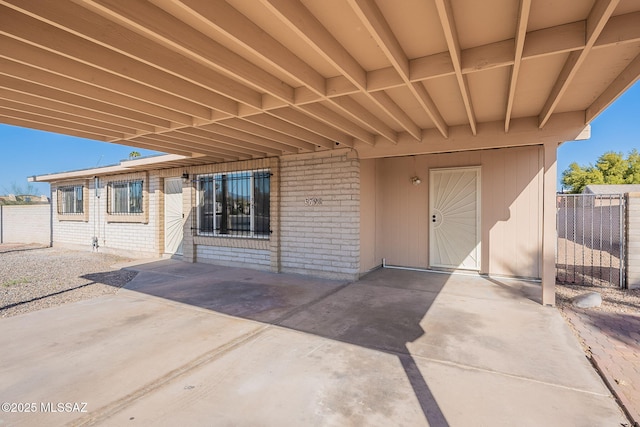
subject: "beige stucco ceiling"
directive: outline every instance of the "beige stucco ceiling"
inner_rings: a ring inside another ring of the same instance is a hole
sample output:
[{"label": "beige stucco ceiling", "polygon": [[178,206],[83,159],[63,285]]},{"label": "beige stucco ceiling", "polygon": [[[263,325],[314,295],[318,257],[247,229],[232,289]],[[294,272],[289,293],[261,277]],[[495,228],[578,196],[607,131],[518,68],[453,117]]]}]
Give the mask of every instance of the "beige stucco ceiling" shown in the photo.
[{"label": "beige stucco ceiling", "polygon": [[370,156],[520,145],[572,138],[640,77],[640,0],[345,0],[153,0],[149,2],[125,0],[82,0],[66,1],[0,0],[0,122],[185,155],[207,156],[206,160],[223,161],[350,147]]}]

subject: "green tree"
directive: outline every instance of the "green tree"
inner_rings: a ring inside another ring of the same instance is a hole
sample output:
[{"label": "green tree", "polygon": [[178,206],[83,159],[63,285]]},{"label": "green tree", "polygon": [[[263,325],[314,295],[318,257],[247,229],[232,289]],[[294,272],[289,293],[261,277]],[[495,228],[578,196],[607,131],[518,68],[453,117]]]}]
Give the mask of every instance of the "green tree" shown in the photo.
[{"label": "green tree", "polygon": [[636,149],[633,149],[629,155],[627,160],[629,165],[628,168],[628,173],[626,177],[625,183],[631,184],[634,183],[640,183],[640,155]]},{"label": "green tree", "polygon": [[629,154],[626,159],[623,153],[615,152],[606,152],[598,158],[595,165],[582,166],[573,161],[562,174],[562,182],[564,186],[568,188],[571,193],[581,193],[587,185],[594,184],[640,184],[640,154],[634,149]]},{"label": "green tree", "polygon": [[140,152],[136,151],[133,151],[129,153],[129,160],[133,159],[134,158],[141,157],[141,156]]}]

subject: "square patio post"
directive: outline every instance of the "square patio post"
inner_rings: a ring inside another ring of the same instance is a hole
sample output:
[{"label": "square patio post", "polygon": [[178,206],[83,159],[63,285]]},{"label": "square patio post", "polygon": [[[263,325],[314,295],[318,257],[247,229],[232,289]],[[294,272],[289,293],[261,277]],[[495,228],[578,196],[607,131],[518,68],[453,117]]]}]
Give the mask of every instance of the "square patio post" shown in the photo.
[{"label": "square patio post", "polygon": [[544,167],[543,190],[543,227],[542,242],[543,246],[542,251],[542,305],[555,306],[555,291],[556,269],[555,263],[556,247],[556,210],[557,150],[558,144],[554,142],[544,143]]}]

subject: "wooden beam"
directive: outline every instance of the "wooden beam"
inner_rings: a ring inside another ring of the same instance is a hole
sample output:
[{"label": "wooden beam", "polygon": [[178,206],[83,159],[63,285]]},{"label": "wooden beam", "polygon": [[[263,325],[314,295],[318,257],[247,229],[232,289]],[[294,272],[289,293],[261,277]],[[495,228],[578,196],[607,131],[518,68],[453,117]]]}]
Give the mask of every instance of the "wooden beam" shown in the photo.
[{"label": "wooden beam", "polygon": [[148,139],[160,141],[171,144],[175,147],[180,147],[204,154],[221,156],[229,160],[236,160],[250,158],[253,156],[263,156],[267,153],[251,150],[238,150],[235,146],[222,142],[216,142],[210,138],[206,139],[197,137],[190,134],[187,129],[159,134],[155,134],[145,135]]},{"label": "wooden beam", "polygon": [[605,26],[608,20],[618,4],[620,0],[597,0],[593,7],[586,21],[586,41],[583,49],[579,51],[575,51],[571,52],[539,116],[539,127],[543,128],[553,113],[567,89],[591,50]]},{"label": "wooden beam", "polygon": [[602,48],[610,46],[636,42],[640,41],[640,11],[621,15],[611,17],[600,34],[594,46],[594,49]]},{"label": "wooden beam", "polygon": [[74,106],[78,106],[118,117],[134,120],[151,125],[164,128],[170,128],[171,124],[169,121],[98,101],[52,88],[0,74],[0,87],[10,88],[15,91],[31,94],[40,97],[54,100]]},{"label": "wooden beam", "polygon": [[298,107],[301,110],[309,115],[342,131],[356,138],[372,145],[376,142],[373,134],[360,127],[344,117],[318,102],[313,104],[308,104]]},{"label": "wooden beam", "polygon": [[[410,83],[410,68],[408,59],[379,8],[373,0],[350,0],[350,5],[385,54],[404,84],[410,91],[425,112],[445,137],[447,133],[447,126],[439,111],[422,84],[417,85]],[[392,100],[388,97],[384,99],[385,102],[379,103],[380,97],[372,97],[380,106],[384,107],[404,129],[416,139],[420,140],[422,134],[418,127],[405,115],[397,116],[397,108],[387,102]]]},{"label": "wooden beam", "polygon": [[366,72],[352,56],[310,12],[302,3],[285,0],[261,0],[261,3],[265,6],[301,39],[305,41],[313,50],[337,69],[354,84],[360,88],[366,88]]},{"label": "wooden beam", "polygon": [[514,62],[511,72],[505,117],[505,132],[509,132],[509,127],[517,85],[518,76],[522,60],[526,33],[531,4],[531,0],[520,0],[518,20],[516,27]]},{"label": "wooden beam", "polygon": [[[351,55],[315,17],[312,13],[301,4],[284,0],[262,0],[263,4],[303,40],[323,58],[341,72],[343,76],[362,93],[374,102],[390,117],[400,124],[403,122],[393,116],[393,110],[388,110],[384,104],[378,104],[376,98],[369,95],[367,88],[367,73],[362,67]],[[358,104],[352,100],[355,110],[344,107],[345,102],[343,97],[342,102],[332,101],[344,114],[361,123],[366,122],[367,127],[392,142],[396,142],[397,134],[381,120],[369,112],[365,113],[363,108],[358,108]],[[412,130],[417,126],[413,125],[408,130]],[[361,115],[366,114],[366,118]]]},{"label": "wooden beam", "polygon": [[181,0],[178,5],[194,17],[210,26],[231,40],[239,44],[257,57],[266,61],[291,78],[312,89],[319,95],[325,96],[325,80],[323,76],[242,14],[235,9],[224,0]]},{"label": "wooden beam", "polygon": [[[212,90],[205,86],[186,80],[175,73],[176,69],[184,70],[179,65],[185,62],[176,54],[168,55],[154,44],[144,43],[141,37],[123,28],[107,22],[77,5],[62,3],[45,3],[16,0],[26,12],[35,9],[34,14],[41,14],[40,19],[46,19],[52,22],[63,21],[64,24],[57,23],[63,30],[41,21],[36,20],[17,11],[0,5],[0,32],[17,39],[63,55],[131,80],[165,91],[216,110],[232,114],[237,113],[238,106],[237,102]],[[145,52],[139,45],[133,43],[128,39],[121,40],[113,38],[122,33],[127,34],[158,55],[155,59],[166,67],[159,70],[158,64],[150,65],[128,56],[132,52],[122,51],[117,52],[103,46],[110,42],[115,43],[114,48],[120,45],[124,49],[134,49],[141,54]],[[197,69],[204,80],[211,80],[211,71],[202,66]],[[72,7],[85,19],[80,20],[67,9]],[[76,32],[83,34],[82,38],[74,34]],[[104,25],[95,25],[96,20]],[[260,103],[258,95],[255,102]],[[102,37],[108,37],[103,42]],[[198,80],[194,74],[193,80]]]},{"label": "wooden beam", "polygon": [[[332,98],[332,102],[340,108],[343,113],[351,117],[353,121],[359,122],[360,126],[368,128],[372,132],[379,133],[380,135],[393,143],[397,143],[397,133],[379,118],[352,98],[353,97],[347,95],[347,96]],[[379,97],[380,100],[390,101],[399,110],[401,109],[389,98]],[[417,128],[418,127],[412,124],[411,129]]]},{"label": "wooden beam", "polygon": [[38,115],[66,121],[85,124],[93,127],[111,131],[121,134],[135,134],[137,129],[126,127],[89,118],[88,117],[71,114],[55,109],[48,109],[35,105],[31,105],[7,99],[4,99],[0,93],[0,99],[2,99],[1,106],[9,109]]},{"label": "wooden beam", "polygon": [[52,117],[48,115],[39,114],[22,110],[11,109],[4,106],[0,106],[0,116],[24,120],[35,123],[40,123],[81,131],[90,134],[99,135],[109,139],[114,138],[123,138],[125,134],[108,129],[70,120]]},{"label": "wooden beam", "polygon": [[300,111],[292,108],[285,107],[272,110],[269,110],[269,114],[295,125],[303,128],[311,132],[319,134],[328,139],[347,146],[352,147],[354,143],[353,138],[347,134],[316,120]]},{"label": "wooden beam", "polygon": [[32,67],[8,60],[0,57],[0,73],[9,76],[18,76],[19,79],[63,91],[80,96],[127,109],[171,122],[189,125],[193,123],[192,117],[152,104],[115,92],[88,84],[81,81],[75,80],[37,68]]},{"label": "wooden beam", "polygon": [[[188,156],[195,154],[201,155],[204,154],[185,146],[182,144],[177,144],[164,140],[161,138],[153,138],[158,135],[146,135],[142,136],[139,136],[128,139],[117,141],[113,143],[130,145],[143,148],[158,150],[168,153],[177,154]],[[220,157],[219,155],[215,155],[215,157]],[[211,152],[209,155],[213,155]]]},{"label": "wooden beam", "polygon": [[376,158],[467,151],[538,145],[548,142],[556,143],[573,140],[584,131],[584,111],[554,114],[546,127],[539,129],[537,116],[512,119],[509,133],[504,133],[504,120],[478,123],[478,134],[474,136],[467,125],[451,126],[448,138],[444,138],[436,129],[425,130],[422,144],[416,144],[408,135],[400,138],[398,144],[393,144],[386,142],[378,144],[374,147],[358,142],[355,147],[359,158]]},{"label": "wooden beam", "polygon": [[227,75],[240,80],[245,84],[270,94],[288,103],[293,103],[293,88],[239,55],[185,23],[151,3],[125,0],[86,0],[86,3],[117,21],[135,28],[150,38],[188,57],[204,62],[209,66]]},{"label": "wooden beam", "polygon": [[[527,32],[522,53],[522,61],[576,51],[585,48],[586,21],[578,21],[573,23]],[[466,74],[513,65],[516,39],[510,39],[461,50],[461,61],[462,73]],[[594,45],[592,49],[600,49],[640,41],[640,25],[637,24],[640,19],[640,11],[612,17],[606,25],[601,36]],[[441,52],[429,56],[411,59],[409,62],[410,72],[409,82],[418,82],[456,75],[449,52]],[[404,86],[405,82],[393,66],[367,72],[368,91],[373,93]],[[353,84],[334,87],[331,96],[336,97],[354,93]],[[302,96],[296,96],[296,103],[311,103],[322,99],[311,91]]]},{"label": "wooden beam", "polygon": [[222,133],[218,132],[220,125],[215,124],[211,124],[195,128],[186,128],[177,130],[178,133],[189,135],[188,141],[197,141],[204,144],[213,145],[230,150],[239,154],[243,153],[252,156],[281,155],[282,151],[275,148],[268,147],[254,142],[248,142],[242,139]]},{"label": "wooden beam", "polygon": [[[306,151],[314,151],[316,146],[310,143],[283,133],[281,131],[268,128],[244,119],[232,118],[219,121],[217,123],[231,128],[237,130],[282,144],[283,152],[297,153],[301,150]],[[284,147],[289,146],[288,149]]]},{"label": "wooden beam", "polygon": [[198,129],[204,130],[213,134],[231,138],[243,142],[238,146],[249,146],[255,149],[271,153],[280,155],[284,152],[298,151],[296,150],[292,150],[292,147],[285,144],[274,141],[270,139],[259,136],[240,130],[236,129],[217,123],[213,123],[201,126]]},{"label": "wooden beam", "polygon": [[619,96],[636,82],[640,79],[640,55],[638,55],[614,80],[586,110],[586,124],[590,123],[612,103]]},{"label": "wooden beam", "polygon": [[0,55],[17,62],[47,71],[95,86],[125,95],[159,106],[164,107],[183,114],[208,120],[212,118],[212,110],[206,107],[142,84],[124,78],[76,61],[5,36],[0,36],[0,44],[4,47],[0,51]]},{"label": "wooden beam", "polygon": [[477,134],[475,113],[473,107],[469,87],[466,76],[462,74],[461,57],[461,49],[450,0],[434,0],[437,8],[446,41],[448,46],[460,91],[471,130],[474,136]]},{"label": "wooden beam", "polygon": [[267,114],[261,114],[244,118],[244,120],[255,123],[261,126],[278,131],[310,143],[318,147],[322,147],[331,149],[335,146],[334,142],[324,137],[278,118]]},{"label": "wooden beam", "polygon": [[53,124],[45,123],[39,120],[37,121],[32,121],[27,119],[4,116],[0,114],[0,122],[5,124],[33,129],[67,135],[104,142],[110,140],[102,134],[78,130],[71,126],[62,126],[58,124]]},{"label": "wooden beam", "polygon": [[438,110],[434,102],[428,93],[422,82],[416,82],[414,83],[410,83],[409,87],[418,99],[419,102],[423,108],[428,114],[437,129],[445,138],[448,137],[448,132],[449,126],[448,126]]},{"label": "wooden beam", "polygon": [[48,99],[31,94],[0,87],[0,99],[11,100],[27,105],[65,113],[77,117],[81,120],[85,118],[90,119],[94,119],[112,125],[134,129],[144,132],[150,132],[154,131],[155,127],[141,122],[137,122],[132,120],[85,108],[60,102],[56,100]]}]

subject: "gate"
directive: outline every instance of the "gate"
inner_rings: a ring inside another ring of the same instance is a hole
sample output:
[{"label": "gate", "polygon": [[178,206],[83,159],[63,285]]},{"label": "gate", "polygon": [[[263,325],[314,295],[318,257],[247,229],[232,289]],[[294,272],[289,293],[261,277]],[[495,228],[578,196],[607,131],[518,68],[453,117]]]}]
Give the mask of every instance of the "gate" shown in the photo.
[{"label": "gate", "polygon": [[625,240],[624,235],[625,201],[624,195],[598,195],[586,194],[568,195],[564,194],[557,197],[557,225],[556,278],[559,283],[599,286],[609,286],[624,287],[624,262]]}]

